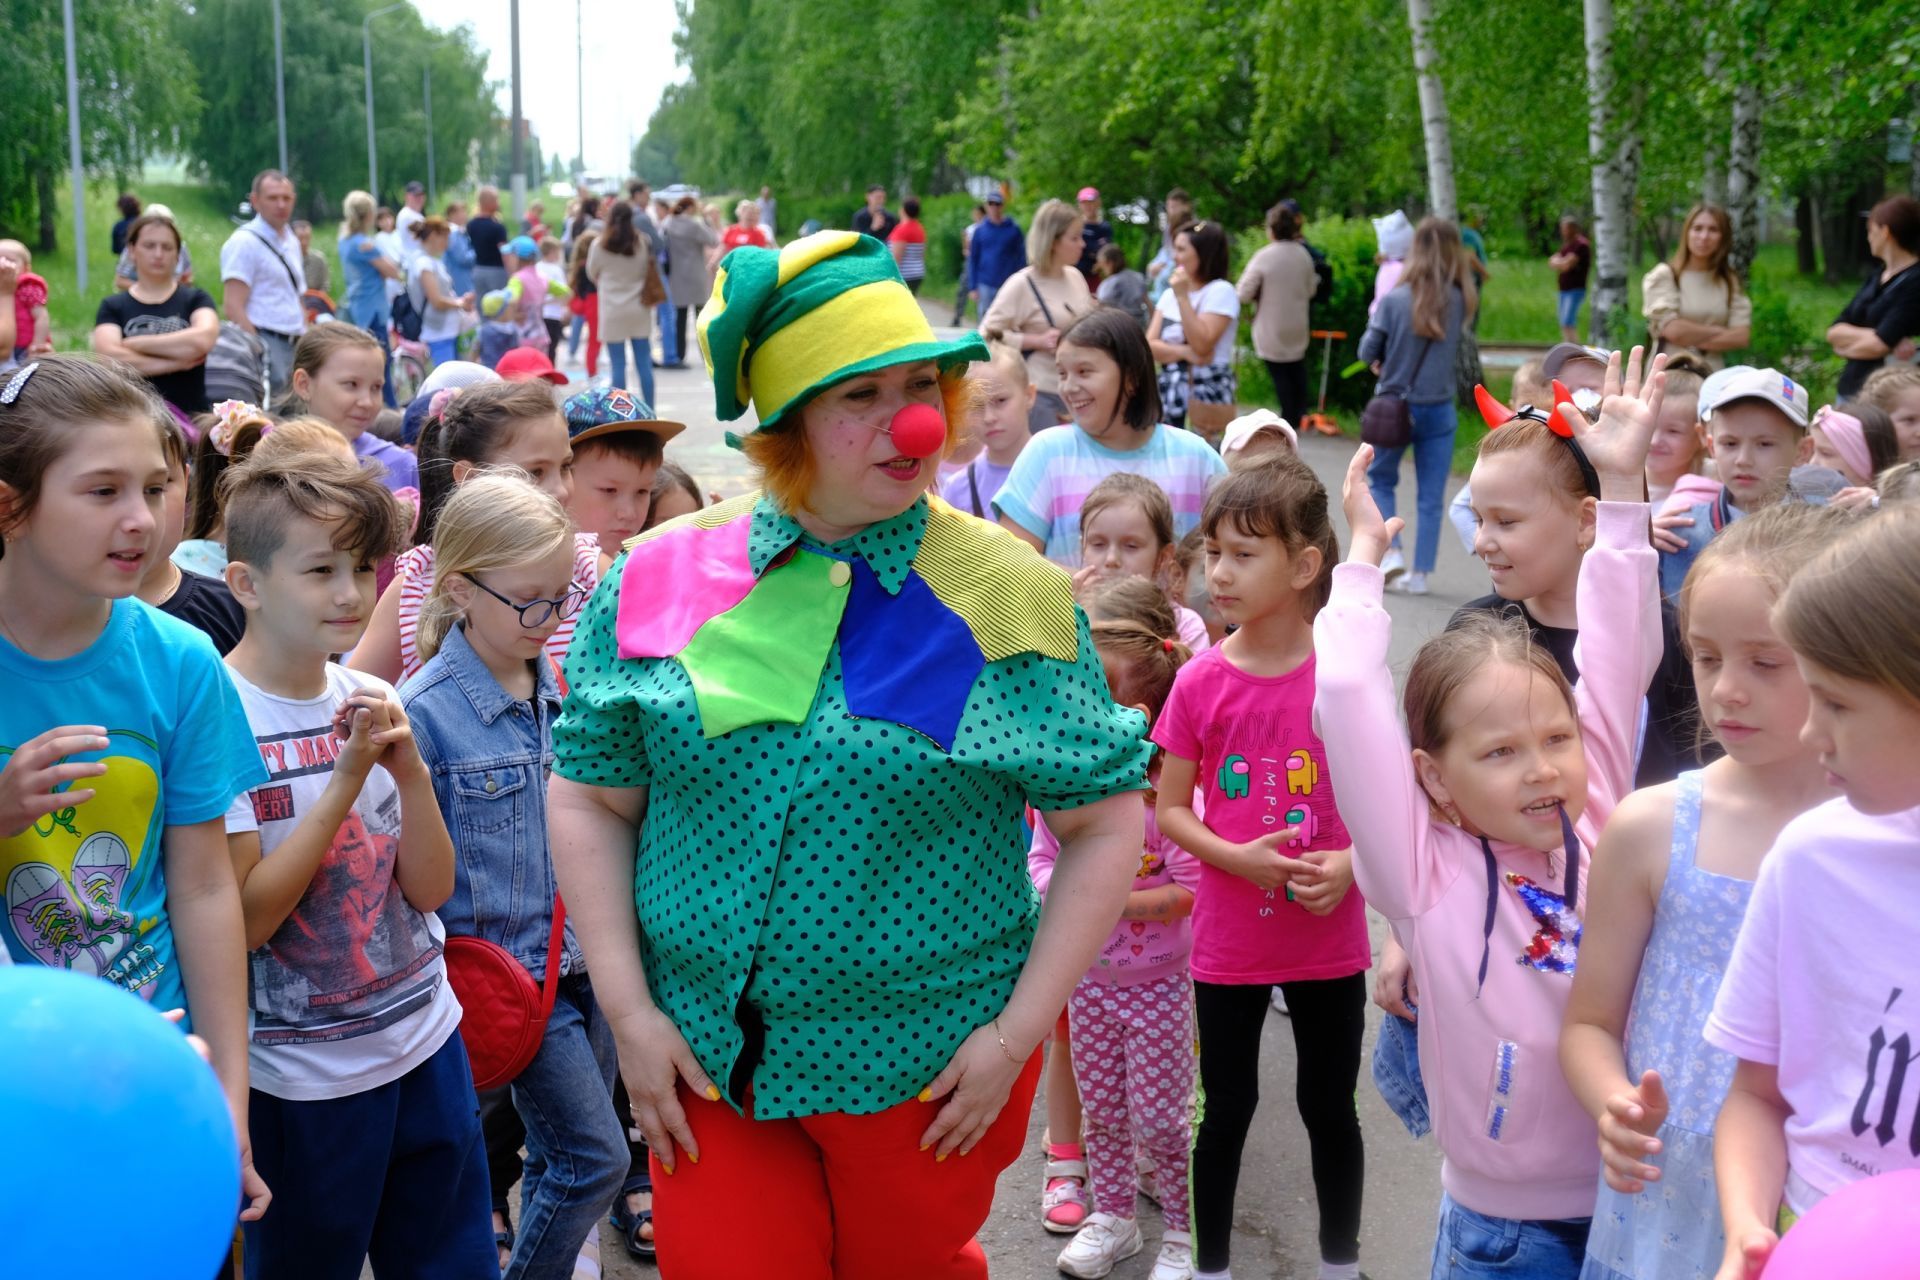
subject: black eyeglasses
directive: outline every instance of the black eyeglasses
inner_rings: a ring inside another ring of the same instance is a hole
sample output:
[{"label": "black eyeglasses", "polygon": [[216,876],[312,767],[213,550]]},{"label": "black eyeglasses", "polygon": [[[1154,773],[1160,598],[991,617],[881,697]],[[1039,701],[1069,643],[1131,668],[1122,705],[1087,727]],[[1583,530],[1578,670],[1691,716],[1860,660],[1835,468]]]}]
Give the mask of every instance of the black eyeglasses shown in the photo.
[{"label": "black eyeglasses", "polygon": [[563,622],[576,616],[591,594],[590,590],[577,583],[571,583],[568,593],[556,599],[537,599],[524,604],[516,604],[482,582],[472,574],[462,574],[474,585],[517,613],[521,627],[528,629],[540,627],[551,617],[556,615]]}]

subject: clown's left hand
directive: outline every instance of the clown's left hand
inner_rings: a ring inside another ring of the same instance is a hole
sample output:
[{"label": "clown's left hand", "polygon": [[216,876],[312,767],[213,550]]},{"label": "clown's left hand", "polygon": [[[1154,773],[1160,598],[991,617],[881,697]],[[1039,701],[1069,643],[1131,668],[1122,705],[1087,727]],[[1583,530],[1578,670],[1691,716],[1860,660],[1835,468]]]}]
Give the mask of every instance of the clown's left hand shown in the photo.
[{"label": "clown's left hand", "polygon": [[931,1147],[935,1160],[943,1160],[956,1151],[966,1156],[984,1137],[1004,1107],[1013,1086],[1034,1049],[1029,1048],[1019,1062],[1011,1061],[1001,1047],[1000,1034],[991,1023],[978,1028],[964,1040],[950,1061],[920,1097],[923,1102],[948,1098],[919,1142],[923,1152]]}]

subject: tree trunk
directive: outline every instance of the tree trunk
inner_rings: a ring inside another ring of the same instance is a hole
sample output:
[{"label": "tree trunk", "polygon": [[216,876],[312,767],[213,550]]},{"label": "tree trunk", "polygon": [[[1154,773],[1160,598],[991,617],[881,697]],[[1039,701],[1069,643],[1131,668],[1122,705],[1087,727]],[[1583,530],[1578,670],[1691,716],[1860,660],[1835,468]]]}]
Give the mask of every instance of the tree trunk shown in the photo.
[{"label": "tree trunk", "polygon": [[1795,205],[1796,263],[1798,274],[1809,277],[1818,273],[1819,267],[1817,252],[1818,244],[1817,218],[1812,197],[1804,190],[1798,194]]},{"label": "tree trunk", "polygon": [[1435,215],[1451,220],[1457,219],[1457,203],[1449,123],[1442,84],[1434,67],[1437,58],[1431,34],[1432,9],[1431,0],[1407,0],[1419,97],[1423,122],[1429,182],[1429,205]]},{"label": "tree trunk", "polygon": [[1733,240],[1728,265],[1743,281],[1747,278],[1758,243],[1760,184],[1758,169],[1761,127],[1761,92],[1756,78],[1757,69],[1749,62],[1741,67],[1741,79],[1735,84],[1727,182],[1728,207],[1733,231]]},{"label": "tree trunk", "polygon": [[57,247],[57,206],[53,176],[43,165],[35,171],[34,180],[38,212],[38,237],[35,251],[41,253],[53,253]]},{"label": "tree trunk", "polygon": [[1593,256],[1595,281],[1590,302],[1591,341],[1599,347],[1608,347],[1627,303],[1628,189],[1633,151],[1631,136],[1619,136],[1613,109],[1614,80],[1610,57],[1613,32],[1613,0],[1583,0],[1589,95],[1589,144],[1594,210]]},{"label": "tree trunk", "polygon": [[1916,198],[1920,198],[1920,81],[1916,81],[1911,94],[1911,105],[1909,113],[1910,159],[1909,193]]}]

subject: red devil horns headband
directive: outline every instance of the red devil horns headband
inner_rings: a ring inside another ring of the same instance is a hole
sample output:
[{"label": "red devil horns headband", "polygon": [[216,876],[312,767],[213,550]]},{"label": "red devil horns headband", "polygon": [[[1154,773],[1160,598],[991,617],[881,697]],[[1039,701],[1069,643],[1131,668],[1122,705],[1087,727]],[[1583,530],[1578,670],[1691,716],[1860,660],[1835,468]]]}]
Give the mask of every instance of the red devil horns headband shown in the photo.
[{"label": "red devil horns headband", "polygon": [[1500,403],[1482,385],[1476,384],[1474,394],[1477,407],[1489,430],[1496,430],[1515,420],[1541,421],[1556,437],[1564,440],[1574,457],[1588,492],[1595,497],[1599,497],[1600,487],[1597,474],[1566,420],[1565,410],[1577,411],[1572,394],[1564,384],[1556,379],[1551,382],[1554,398],[1553,412],[1544,412],[1527,404],[1511,410]]}]

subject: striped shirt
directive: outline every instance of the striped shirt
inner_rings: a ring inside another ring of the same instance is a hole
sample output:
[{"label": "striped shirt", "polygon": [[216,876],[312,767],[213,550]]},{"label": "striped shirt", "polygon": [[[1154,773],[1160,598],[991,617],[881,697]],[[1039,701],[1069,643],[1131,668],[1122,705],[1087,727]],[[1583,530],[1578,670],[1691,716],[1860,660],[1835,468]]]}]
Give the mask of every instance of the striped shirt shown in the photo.
[{"label": "striped shirt", "polygon": [[[434,581],[434,556],[431,544],[412,547],[397,559],[396,574],[401,576],[398,624],[400,643],[401,675],[396,684],[403,683],[424,665],[415,644],[420,608]],[[593,534],[575,534],[574,582],[589,589],[597,587],[599,580],[599,546]],[[576,626],[577,618],[567,618],[562,621],[546,642],[545,650],[556,662],[564,659]]]},{"label": "striped shirt", "polygon": [[1186,430],[1158,424],[1145,445],[1130,451],[1118,451],[1097,442],[1076,426],[1058,426],[1038,432],[1024,448],[992,503],[997,512],[1044,542],[1044,556],[1066,569],[1076,569],[1081,563],[1080,510],[1092,489],[1109,474],[1127,471],[1155,481],[1167,492],[1173,508],[1176,538],[1183,537],[1198,524],[1210,483],[1227,469],[1219,455],[1202,438]]}]

